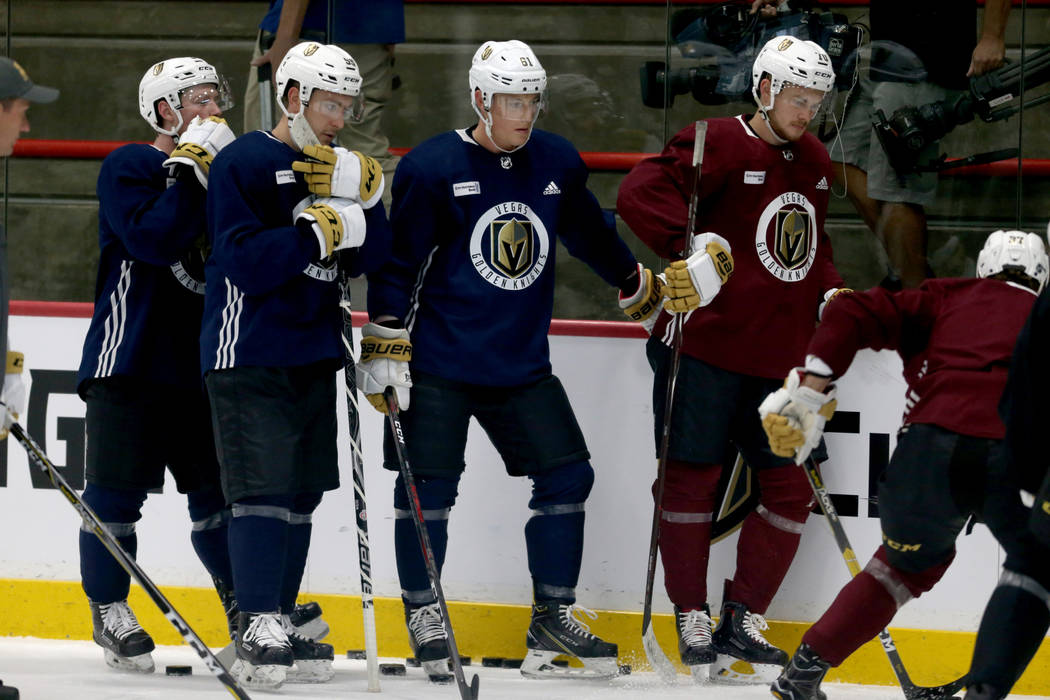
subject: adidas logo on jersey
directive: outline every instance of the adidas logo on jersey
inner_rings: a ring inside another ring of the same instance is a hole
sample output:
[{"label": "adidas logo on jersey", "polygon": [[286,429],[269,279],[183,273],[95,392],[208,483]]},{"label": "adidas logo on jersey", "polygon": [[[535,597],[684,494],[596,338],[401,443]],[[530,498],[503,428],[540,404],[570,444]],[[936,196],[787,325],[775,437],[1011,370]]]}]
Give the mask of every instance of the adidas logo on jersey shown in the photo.
[{"label": "adidas logo on jersey", "polygon": [[553,195],[560,194],[561,190],[557,186],[554,181],[551,181],[543,191],[543,195]]},{"label": "adidas logo on jersey", "polygon": [[816,186],[816,190],[828,190],[829,188],[826,177],[822,176]]}]

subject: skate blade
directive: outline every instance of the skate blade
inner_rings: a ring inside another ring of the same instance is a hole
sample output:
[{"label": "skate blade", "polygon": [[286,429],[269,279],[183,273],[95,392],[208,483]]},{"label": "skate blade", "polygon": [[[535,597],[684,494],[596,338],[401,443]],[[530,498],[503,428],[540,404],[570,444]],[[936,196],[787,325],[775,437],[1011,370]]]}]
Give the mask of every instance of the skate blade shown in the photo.
[{"label": "skate blade", "polygon": [[285,683],[323,683],[331,681],[335,674],[332,665],[332,660],[321,659],[319,660],[296,660],[294,664],[286,673]]},{"label": "skate blade", "polygon": [[698,685],[707,685],[709,681],[710,664],[698,664],[688,666],[691,676],[693,684]]},{"label": "skate blade", "polygon": [[135,656],[127,657],[120,656],[108,649],[104,649],[104,659],[106,664],[113,669],[125,672],[148,674],[154,672],[155,668],[154,662],[149,652]]},{"label": "skate blade", "polygon": [[251,689],[272,690],[279,689],[285,681],[289,669],[285,666],[275,665],[264,665],[256,666],[239,658],[232,665],[230,672],[239,683]]},{"label": "skate blade", "polygon": [[719,654],[715,662],[710,665],[709,677],[712,682],[718,683],[744,685],[755,684],[770,684],[782,673],[783,667],[776,664],[764,664],[754,663],[723,654]]},{"label": "skate blade", "polygon": [[616,657],[584,658],[577,658],[583,664],[583,668],[558,666],[553,664],[553,660],[561,652],[542,650],[529,650],[520,668],[521,673],[525,678],[545,679],[611,680],[619,675],[619,668]]},{"label": "skate blade", "polygon": [[454,678],[453,674],[449,673],[449,658],[425,661],[420,663],[430,682],[438,684],[447,684],[453,682]]},{"label": "skate blade", "polygon": [[328,624],[322,617],[316,617],[300,626],[296,626],[295,629],[299,634],[315,641],[320,641],[326,637],[331,629]]}]

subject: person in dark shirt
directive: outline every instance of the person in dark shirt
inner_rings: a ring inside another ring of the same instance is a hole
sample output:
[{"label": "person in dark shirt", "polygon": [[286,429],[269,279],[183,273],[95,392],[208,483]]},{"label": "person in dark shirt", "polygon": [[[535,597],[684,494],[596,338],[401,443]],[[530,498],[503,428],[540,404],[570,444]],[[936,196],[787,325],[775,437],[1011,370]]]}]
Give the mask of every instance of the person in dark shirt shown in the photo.
[{"label": "person in dark shirt", "polygon": [[[165,467],[171,471],[177,490],[187,494],[193,547],[218,586],[232,588],[227,542],[228,514],[220,487],[208,404],[200,382],[198,339],[204,300],[205,198],[211,158],[235,137],[220,115],[230,106],[227,84],[214,67],[198,57],[176,57],[156,63],[141,77],[138,110],[157,135],[151,144],[135,143],[116,148],[103,162],[98,179],[100,255],[93,315],[87,332],[78,377],[78,391],[86,403],[86,487],[82,496],[132,556],[137,550],[136,526],[148,491],[163,486]],[[128,607],[129,576],[91,531],[81,528],[80,545],[82,585],[89,600],[94,627],[93,638],[104,650],[106,664],[124,671],[153,672],[153,641]]]},{"label": "person in dark shirt", "polygon": [[897,350],[902,358],[907,389],[904,420],[893,455],[879,482],[879,512],[883,543],[861,573],[849,581],[823,616],[806,632],[798,649],[772,687],[773,694],[783,700],[818,700],[823,676],[887,626],[901,606],[931,589],[942,577],[955,556],[955,540],[972,514],[988,524],[1010,556],[1028,548],[1023,528],[1014,527],[1021,513],[1026,513],[1011,479],[1003,441],[1005,429],[995,410],[1006,383],[1010,354],[1038,294],[1047,282],[1048,260],[1042,240],[1037,234],[1000,230],[990,234],[976,262],[978,278],[928,280],[918,289],[893,292],[880,288],[846,295],[828,308],[807,349],[803,366],[790,371],[785,386],[767,397],[759,409],[772,451],[805,462],[835,408],[834,380],[844,374],[860,348]]}]

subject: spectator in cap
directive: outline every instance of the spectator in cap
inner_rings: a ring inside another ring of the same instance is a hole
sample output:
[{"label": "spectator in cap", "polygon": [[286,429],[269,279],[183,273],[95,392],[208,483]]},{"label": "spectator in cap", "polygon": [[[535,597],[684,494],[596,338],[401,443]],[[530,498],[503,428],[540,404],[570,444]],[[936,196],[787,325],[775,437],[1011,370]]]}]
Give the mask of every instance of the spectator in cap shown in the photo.
[{"label": "spectator in cap", "polygon": [[29,123],[26,114],[31,103],[51,103],[59,96],[59,90],[52,88],[34,84],[20,64],[12,59],[0,56],[0,156],[11,156],[14,145],[22,133],[29,131]]}]

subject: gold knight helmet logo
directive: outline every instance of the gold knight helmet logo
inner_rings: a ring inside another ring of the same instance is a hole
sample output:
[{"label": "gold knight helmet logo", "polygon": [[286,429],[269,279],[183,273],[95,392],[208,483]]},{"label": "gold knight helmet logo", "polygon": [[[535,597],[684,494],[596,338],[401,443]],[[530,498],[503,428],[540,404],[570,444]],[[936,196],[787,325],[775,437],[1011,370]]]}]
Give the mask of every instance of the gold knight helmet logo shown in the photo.
[{"label": "gold knight helmet logo", "polygon": [[811,226],[808,212],[794,209],[781,209],[776,215],[775,241],[773,247],[774,254],[780,264],[785,268],[789,270],[801,267],[807,262],[810,246]]},{"label": "gold knight helmet logo", "polygon": [[164,66],[164,62],[160,62],[153,67],[152,72],[154,76],[160,75],[163,70]]},{"label": "gold knight helmet logo", "polygon": [[514,219],[495,220],[490,224],[491,256],[492,266],[509,278],[517,278],[529,270],[533,262],[533,234],[531,222]]},{"label": "gold knight helmet logo", "polygon": [[313,55],[320,48],[320,44],[312,43],[304,50],[304,55],[308,57]]}]

